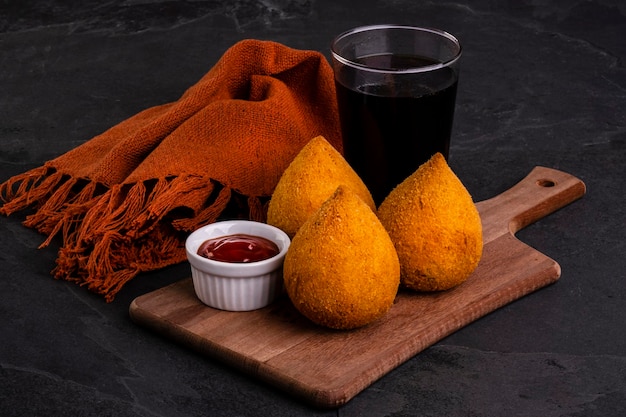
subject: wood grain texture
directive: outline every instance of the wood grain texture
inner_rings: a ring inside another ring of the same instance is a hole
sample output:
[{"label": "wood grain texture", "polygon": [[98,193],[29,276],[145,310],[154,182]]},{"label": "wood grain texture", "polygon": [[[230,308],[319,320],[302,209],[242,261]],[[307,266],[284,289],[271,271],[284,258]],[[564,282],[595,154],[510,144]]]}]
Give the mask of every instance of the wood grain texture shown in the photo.
[{"label": "wood grain texture", "polygon": [[400,291],[392,308],[382,319],[363,328],[350,331],[335,331],[314,325],[296,311],[286,296],[266,308],[250,312],[230,312],[213,309],[202,304],[195,296],[191,279],[186,279],[137,298],[130,305],[130,317],[137,323],[211,357],[235,367],[252,376],[275,386],[316,406],[327,408],[341,406],[375,381],[416,354],[471,322],[517,299],[559,279],[560,269],[558,263],[517,239],[515,232],[583,196],[585,192],[585,183],[570,175],[554,169],[536,167],[518,184],[496,197],[477,203],[483,224],[484,252],[479,266],[466,282],[452,290],[431,294]]}]

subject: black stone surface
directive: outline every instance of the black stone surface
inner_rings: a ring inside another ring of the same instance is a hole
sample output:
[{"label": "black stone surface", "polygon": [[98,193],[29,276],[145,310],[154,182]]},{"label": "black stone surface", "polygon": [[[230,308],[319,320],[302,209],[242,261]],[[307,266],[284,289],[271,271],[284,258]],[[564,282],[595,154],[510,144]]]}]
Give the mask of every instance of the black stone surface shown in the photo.
[{"label": "black stone surface", "polygon": [[110,304],[80,286],[52,279],[49,272],[54,266],[56,246],[37,250],[44,237],[22,226],[23,214],[0,218],[0,416],[13,416],[493,416],[590,417],[621,416],[626,408],[626,244],[626,169],[626,7],[621,0],[414,1],[257,0],[209,1],[78,1],[7,0],[0,3],[0,182],[55,157],[144,108],[174,100],[208,71],[227,48],[243,38],[271,39],[296,48],[326,51],[333,35],[366,23],[404,23],[444,28],[461,38],[464,49],[450,164],[477,201],[507,190],[537,165],[559,169],[580,177],[589,187],[586,197],[517,233],[519,238],[561,263],[561,281],[504,307],[453,334],[389,373],[339,410],[316,410],[221,364],[198,355],[130,322],[127,307],[134,298],[189,275],[187,264],[136,277]]}]

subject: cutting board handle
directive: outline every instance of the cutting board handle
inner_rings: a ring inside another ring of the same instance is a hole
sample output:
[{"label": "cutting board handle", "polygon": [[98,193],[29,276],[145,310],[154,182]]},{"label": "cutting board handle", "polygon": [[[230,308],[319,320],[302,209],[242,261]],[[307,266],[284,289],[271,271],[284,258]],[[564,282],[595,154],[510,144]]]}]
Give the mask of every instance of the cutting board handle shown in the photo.
[{"label": "cutting board handle", "polygon": [[537,166],[527,176],[514,186],[506,191],[490,199],[479,202],[477,206],[483,221],[483,241],[486,243],[506,234],[513,234],[532,223],[550,214],[583,196],[586,191],[586,186],[581,180],[567,173],[554,169]]}]

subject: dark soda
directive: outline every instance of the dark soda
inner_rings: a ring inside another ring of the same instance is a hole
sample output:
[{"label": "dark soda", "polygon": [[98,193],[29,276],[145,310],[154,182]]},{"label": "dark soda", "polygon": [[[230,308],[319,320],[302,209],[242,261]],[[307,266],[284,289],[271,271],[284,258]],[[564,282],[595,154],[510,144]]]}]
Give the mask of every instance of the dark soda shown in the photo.
[{"label": "dark soda", "polygon": [[[391,190],[410,175],[434,154],[439,152],[448,157],[457,86],[457,76],[451,68],[445,67],[413,77],[409,81],[392,84],[359,84],[355,82],[356,88],[349,88],[336,81],[337,95],[341,118],[345,158],[368,187],[378,206]],[[361,59],[360,63],[370,67],[387,68],[409,68],[433,64],[433,61],[413,56],[377,55]]]}]

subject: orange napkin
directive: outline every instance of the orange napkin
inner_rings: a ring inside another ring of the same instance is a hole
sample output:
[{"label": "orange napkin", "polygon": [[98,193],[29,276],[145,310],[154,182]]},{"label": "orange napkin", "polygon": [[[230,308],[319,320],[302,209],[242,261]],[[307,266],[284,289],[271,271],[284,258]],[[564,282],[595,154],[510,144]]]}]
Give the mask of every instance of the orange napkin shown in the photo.
[{"label": "orange napkin", "polygon": [[226,208],[239,207],[238,216],[261,221],[265,219],[267,201],[284,170],[299,151],[312,138],[321,134],[341,152],[342,148],[332,70],[323,55],[314,51],[295,50],[274,42],[246,40],[233,45],[209,72],[174,102],[147,109],[40,167],[16,176],[0,185],[1,213],[6,215],[31,207],[35,212],[26,217],[24,224],[48,236],[41,246],[47,246],[54,236],[61,236],[62,242],[53,276],[86,286],[111,301],[124,284],[141,272],[160,268],[185,260],[184,241],[189,232],[202,225],[215,221]]}]

